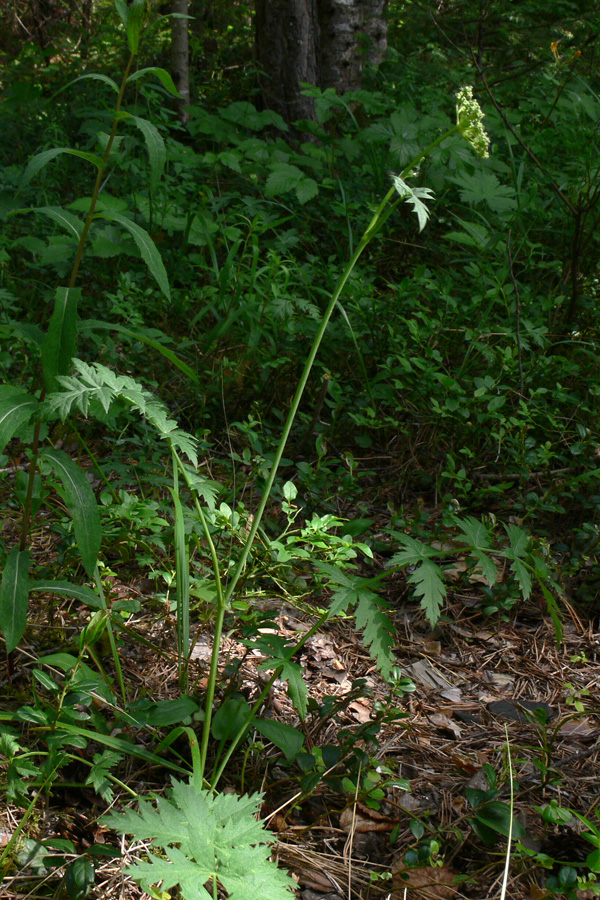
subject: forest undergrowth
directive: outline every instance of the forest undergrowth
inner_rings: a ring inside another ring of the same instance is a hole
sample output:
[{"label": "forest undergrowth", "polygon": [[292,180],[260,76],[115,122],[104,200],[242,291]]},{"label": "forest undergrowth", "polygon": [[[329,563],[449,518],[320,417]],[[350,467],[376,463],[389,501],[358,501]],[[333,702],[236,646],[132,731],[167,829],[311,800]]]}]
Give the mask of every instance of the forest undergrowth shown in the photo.
[{"label": "forest undergrowth", "polygon": [[250,25],[246,7],[220,41],[219,76],[202,82],[185,127],[177,120],[175,86],[163,65],[169,21],[148,18],[144,0],[114,2],[83,56],[59,28],[46,51],[28,43],[0,69],[0,266],[0,564],[0,627],[5,645],[0,741],[5,811],[0,818],[0,867],[5,897],[283,898],[404,897],[591,897],[600,894],[600,824],[597,793],[599,530],[598,128],[600,106],[592,6],[500,3],[471,21],[460,1],[443,8],[392,3],[389,56],[364,89],[342,95],[310,87],[317,118],[293,131],[276,113],[259,109],[242,43]]}]

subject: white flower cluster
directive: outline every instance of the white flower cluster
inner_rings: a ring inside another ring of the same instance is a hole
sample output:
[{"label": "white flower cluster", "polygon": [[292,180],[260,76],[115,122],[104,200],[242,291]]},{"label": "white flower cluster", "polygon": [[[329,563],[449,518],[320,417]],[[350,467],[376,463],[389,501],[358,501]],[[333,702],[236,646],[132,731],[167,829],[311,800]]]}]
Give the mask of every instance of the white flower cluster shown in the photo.
[{"label": "white flower cluster", "polygon": [[473,90],[471,86],[465,86],[457,93],[456,98],[457,124],[460,132],[463,136],[472,146],[478,155],[484,158],[489,156],[489,149],[490,139],[485,130],[483,123],[484,115],[478,102],[473,97]]}]

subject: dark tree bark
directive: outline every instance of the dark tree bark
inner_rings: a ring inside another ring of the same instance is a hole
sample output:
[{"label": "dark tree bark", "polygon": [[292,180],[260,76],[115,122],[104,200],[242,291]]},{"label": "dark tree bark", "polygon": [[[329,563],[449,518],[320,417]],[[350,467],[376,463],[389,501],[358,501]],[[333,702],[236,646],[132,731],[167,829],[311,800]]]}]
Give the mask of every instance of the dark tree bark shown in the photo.
[{"label": "dark tree bark", "polygon": [[318,84],[318,47],[317,0],[257,0],[255,19],[255,37],[256,59],[259,72],[259,82],[264,106],[278,113],[288,122],[314,118],[314,101],[301,95],[301,83]]},{"label": "dark tree bark", "polygon": [[358,38],[362,25],[361,0],[319,0],[318,6],[320,37],[320,87],[325,88],[333,87],[341,93],[360,88],[362,81],[362,59]]},{"label": "dark tree bark", "polygon": [[[189,44],[188,19],[173,17],[171,24],[171,66],[173,80],[181,98],[178,102],[178,116],[183,125],[188,122],[188,107],[190,103],[189,64]],[[188,14],[189,0],[172,0],[172,12],[186,16]]]},{"label": "dark tree bark", "polygon": [[280,113],[286,121],[292,122],[300,118],[314,118],[314,103],[301,95],[301,81],[324,88],[334,87],[340,93],[361,88],[365,60],[377,68],[383,58],[387,47],[387,0],[257,0],[255,22],[256,59],[260,74],[259,82],[264,106]]},{"label": "dark tree bark", "polygon": [[388,7],[388,0],[363,0],[361,5],[363,10],[363,32],[366,38],[365,55],[368,64],[377,69],[384,59],[387,49],[388,25],[387,17]]}]

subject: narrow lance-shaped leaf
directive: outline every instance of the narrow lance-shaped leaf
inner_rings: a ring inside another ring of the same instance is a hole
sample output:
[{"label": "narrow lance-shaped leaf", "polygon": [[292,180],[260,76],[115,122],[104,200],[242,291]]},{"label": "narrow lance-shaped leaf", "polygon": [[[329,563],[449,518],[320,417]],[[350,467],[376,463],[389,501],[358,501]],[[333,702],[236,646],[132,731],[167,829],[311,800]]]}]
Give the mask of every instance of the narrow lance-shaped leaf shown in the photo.
[{"label": "narrow lance-shaped leaf", "polygon": [[12,652],[18,644],[26,628],[28,603],[29,579],[28,575],[29,551],[21,551],[15,546],[8,555],[2,575],[2,582],[0,588],[0,626],[5,638],[7,652]]},{"label": "narrow lance-shaped leaf", "polygon": [[85,585],[78,585],[67,581],[39,580],[40,581],[30,582],[29,592],[41,592],[63,596],[71,597],[78,600],[87,606],[94,609],[103,609],[104,606],[101,599],[92,589]]},{"label": "narrow lance-shaped leaf", "polygon": [[135,55],[138,51],[146,8],[146,0],[132,0],[127,10],[127,17],[126,26],[128,45],[130,52]]},{"label": "narrow lance-shaped leaf", "polygon": [[117,222],[130,232],[137,245],[141,255],[149,270],[155,279],[166,298],[170,300],[170,292],[167,274],[160,254],[149,233],[130,219],[115,212],[106,210],[98,214],[95,218],[105,218]]},{"label": "narrow lance-shaped leaf", "polygon": [[10,211],[9,216],[26,213],[37,213],[46,216],[54,221],[67,231],[70,236],[79,240],[85,224],[74,214],[60,207],[36,207],[34,208],[22,208]]},{"label": "narrow lance-shaped leaf", "polygon": [[0,385],[0,454],[4,451],[7,444],[13,437],[21,425],[28,421],[39,405],[37,399],[20,388],[8,385]]},{"label": "narrow lance-shaped leaf", "polygon": [[153,191],[156,188],[160,180],[166,161],[166,150],[164,141],[156,126],[147,120],[124,112],[119,116],[123,121],[135,125],[143,134],[146,144],[150,167],[150,186]]},{"label": "narrow lance-shaped leaf", "polygon": [[98,168],[102,168],[102,159],[97,155],[91,152],[75,150],[70,148],[52,148],[38,154],[31,159],[23,176],[22,185],[26,185],[46,164],[61,154],[66,154],[75,156],[90,162]]},{"label": "narrow lance-shaped leaf", "polygon": [[127,84],[131,83],[149,74],[153,74],[163,85],[169,93],[178,98],[181,97],[176,87],[170,74],[165,69],[158,67],[147,67],[131,74],[127,80]]},{"label": "narrow lance-shaped leaf", "polygon": [[77,319],[77,310],[78,302],[81,296],[81,289],[77,288],[59,287],[56,292],[55,306],[49,324],[47,334],[42,345],[42,367],[44,382],[48,391],[52,391],[55,387],[55,380],[58,375],[66,375],[70,370],[71,363],[76,351]]},{"label": "narrow lance-shaped leaf", "polygon": [[116,9],[121,19],[124,26],[127,27],[128,14],[128,10],[127,3],[122,0],[114,0]]},{"label": "narrow lance-shaped leaf", "polygon": [[114,80],[103,74],[99,73],[89,73],[84,75],[83,75],[76,78],[70,82],[63,88],[53,95],[52,100],[61,93],[76,83],[83,80],[91,79],[100,81],[108,85],[117,95],[119,91],[119,86]]},{"label": "narrow lance-shaped leaf", "polygon": [[[104,330],[115,331],[119,333],[135,340],[146,344],[162,355],[181,371],[196,384],[199,384],[200,380],[197,372],[193,370],[171,350],[167,347],[159,340],[155,340],[143,332],[137,332],[115,323],[104,322],[97,320],[88,320],[79,320],[78,327],[78,333],[92,332],[98,329]],[[163,332],[155,332],[163,336]]]},{"label": "narrow lance-shaped leaf", "polygon": [[101,542],[101,526],[98,505],[93,491],[83,471],[63,450],[48,450],[41,454],[41,459],[46,460],[62,482],[66,504],[73,521],[75,539],[87,574],[92,578],[97,561]]}]

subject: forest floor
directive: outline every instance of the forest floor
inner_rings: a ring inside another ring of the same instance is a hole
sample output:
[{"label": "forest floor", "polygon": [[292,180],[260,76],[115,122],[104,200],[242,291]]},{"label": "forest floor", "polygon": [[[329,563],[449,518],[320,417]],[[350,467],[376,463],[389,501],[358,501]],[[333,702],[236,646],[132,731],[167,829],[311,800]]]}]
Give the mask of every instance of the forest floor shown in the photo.
[{"label": "forest floor", "polygon": [[[342,900],[346,898],[407,897],[450,898],[484,898],[500,896],[507,840],[497,833],[497,844],[486,847],[469,826],[474,814],[464,790],[490,791],[488,772],[495,771],[497,800],[509,805],[508,746],[515,779],[514,815],[524,830],[522,849],[512,854],[507,896],[535,900],[547,896],[543,879],[549,874],[531,857],[544,852],[551,863],[582,861],[590,850],[578,820],[543,828],[536,808],[555,801],[589,818],[598,802],[598,759],[600,752],[598,665],[600,633],[571,611],[565,622],[563,646],[557,650],[553,628],[533,601],[509,621],[483,619],[472,597],[456,594],[434,634],[415,605],[397,607],[398,663],[418,688],[400,703],[407,717],[379,732],[377,746],[365,746],[374,769],[385,766],[411,787],[390,787],[376,809],[330,789],[325,779],[305,800],[290,769],[281,765],[281,755],[250,754],[243,777],[246,787],[265,791],[263,813],[276,840],[276,857],[294,875],[301,900]],[[305,747],[337,743],[339,729],[347,733],[371,720],[373,701],[386,699],[385,686],[349,624],[339,622],[308,641],[300,656],[310,694],[319,704],[326,697],[345,698],[355,678],[366,678],[365,696],[354,698],[335,719],[311,719],[306,731]],[[149,613],[134,626],[165,655],[138,643],[122,655],[125,678],[133,693],[163,699],[177,695],[177,670],[168,650],[173,638],[172,624]],[[69,838],[83,852],[90,843],[115,842],[115,836],[96,824],[98,799],[90,789],[74,789],[58,780],[35,821],[36,836]],[[124,876],[114,860],[107,860],[97,871],[94,897],[132,900],[141,890]],[[241,690],[252,693],[260,679],[260,654],[249,655],[231,634],[224,644],[223,663],[242,655]],[[4,883],[3,898],[54,896],[44,878],[37,883],[25,869]],[[421,831],[440,845],[435,864],[404,869],[403,857]],[[165,776],[132,762],[122,777],[137,791],[161,790]],[[289,604],[273,601],[278,613],[273,623],[283,634],[305,630],[307,617]],[[301,725],[283,687],[275,685],[269,699],[270,715],[288,724]],[[211,634],[199,633],[191,674],[200,691],[205,678]],[[3,834],[11,834],[21,818],[21,810],[9,807],[2,816]],[[29,635],[41,634],[49,626],[41,605]],[[139,586],[122,584],[114,586],[121,597],[140,596]],[[239,788],[240,765],[234,763],[232,784]],[[130,858],[144,847],[124,845]],[[66,616],[65,628],[72,627],[72,617]],[[579,890],[579,900],[593,894]]]}]

